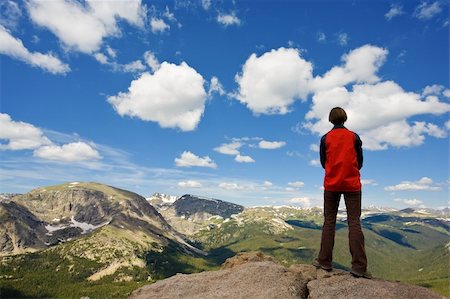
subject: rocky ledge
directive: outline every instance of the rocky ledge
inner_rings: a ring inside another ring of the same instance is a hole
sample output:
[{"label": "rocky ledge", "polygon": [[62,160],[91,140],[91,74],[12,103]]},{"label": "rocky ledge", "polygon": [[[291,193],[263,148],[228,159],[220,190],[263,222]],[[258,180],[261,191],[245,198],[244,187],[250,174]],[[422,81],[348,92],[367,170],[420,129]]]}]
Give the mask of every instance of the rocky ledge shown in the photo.
[{"label": "rocky ledge", "polygon": [[398,282],[379,279],[375,278],[370,280],[361,278],[354,278],[347,272],[340,270],[335,270],[328,272],[316,268],[311,265],[299,264],[287,268],[277,263],[273,259],[258,252],[241,253],[225,262],[220,270],[193,274],[178,274],[174,276],[143,287],[131,293],[130,299],[144,299],[207,298],[211,299],[220,298],[282,298],[335,299],[378,298],[391,299],[404,298],[419,299],[426,298],[431,299],[444,297],[425,288]]}]

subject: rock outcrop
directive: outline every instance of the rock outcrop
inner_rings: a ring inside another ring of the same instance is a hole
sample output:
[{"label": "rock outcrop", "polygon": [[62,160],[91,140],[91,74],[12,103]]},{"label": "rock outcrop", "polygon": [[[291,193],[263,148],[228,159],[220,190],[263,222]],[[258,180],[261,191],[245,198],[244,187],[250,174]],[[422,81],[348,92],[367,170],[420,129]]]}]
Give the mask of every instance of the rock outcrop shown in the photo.
[{"label": "rock outcrop", "polygon": [[212,299],[217,298],[281,298],[288,299],[292,298],[325,299],[379,298],[388,299],[406,298],[413,299],[442,299],[443,297],[425,288],[417,286],[374,278],[370,280],[352,277],[350,273],[340,270],[327,271],[317,269],[311,265],[299,264],[286,268],[261,254],[261,253],[241,253],[225,262],[221,270],[186,275],[178,274],[174,276],[143,287],[133,292],[129,299],[172,299],[181,298],[185,299],[204,298]]}]

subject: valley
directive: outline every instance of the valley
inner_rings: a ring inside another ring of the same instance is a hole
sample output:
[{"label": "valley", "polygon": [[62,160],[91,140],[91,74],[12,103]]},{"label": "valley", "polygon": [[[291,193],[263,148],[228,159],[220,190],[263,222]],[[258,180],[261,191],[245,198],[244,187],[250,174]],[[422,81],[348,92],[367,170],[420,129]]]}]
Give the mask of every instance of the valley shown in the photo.
[{"label": "valley", "polygon": [[[178,273],[191,273],[217,269],[228,258],[240,252],[259,251],[287,266],[299,263],[309,264],[317,254],[321,236],[322,213],[321,208],[273,207],[245,207],[220,200],[186,194],[180,197],[156,194],[146,199],[138,194],[101,184],[73,182],[61,185],[39,188],[23,195],[16,195],[0,199],[0,234],[1,264],[0,285],[3,297],[78,298],[85,296],[92,298],[126,298],[134,289]],[[399,210],[372,208],[364,209],[362,221],[370,270],[375,277],[406,282],[427,287],[448,297],[450,238],[450,224],[448,210]],[[339,211],[334,254],[334,268],[346,270],[350,267],[345,211]]]}]

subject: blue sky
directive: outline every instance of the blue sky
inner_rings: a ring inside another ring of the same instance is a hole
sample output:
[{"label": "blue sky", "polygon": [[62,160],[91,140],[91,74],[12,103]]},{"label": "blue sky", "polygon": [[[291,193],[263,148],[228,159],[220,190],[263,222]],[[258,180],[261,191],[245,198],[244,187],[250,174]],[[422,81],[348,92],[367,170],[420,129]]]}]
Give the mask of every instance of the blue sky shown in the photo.
[{"label": "blue sky", "polygon": [[74,181],[95,181],[131,190],[145,196],[158,192],[179,195],[190,193],[227,200],[248,206],[273,205],[321,206],[323,170],[318,163],[318,146],[321,135],[332,127],[327,121],[328,111],[335,106],[342,106],[350,116],[346,126],[360,135],[363,142],[365,164],[362,170],[364,206],[419,207],[443,208],[449,205],[449,123],[450,100],[449,77],[449,6],[445,1],[116,1],[1,1],[0,38],[1,87],[0,96],[0,192],[27,192],[36,187]]}]

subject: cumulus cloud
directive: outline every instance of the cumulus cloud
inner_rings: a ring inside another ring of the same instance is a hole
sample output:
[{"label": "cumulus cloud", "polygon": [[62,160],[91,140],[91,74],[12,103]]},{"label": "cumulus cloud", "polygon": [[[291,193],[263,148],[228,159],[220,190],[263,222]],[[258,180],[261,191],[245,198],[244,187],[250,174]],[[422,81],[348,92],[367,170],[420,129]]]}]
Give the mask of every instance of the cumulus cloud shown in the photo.
[{"label": "cumulus cloud", "polygon": [[426,134],[436,137],[443,134],[437,134],[436,125],[428,123],[418,122],[411,124],[407,122],[407,118],[423,114],[442,114],[450,111],[450,105],[441,101],[435,96],[429,96],[424,99],[418,94],[404,91],[398,84],[392,81],[386,81],[373,84],[358,84],[353,86],[353,90],[349,91],[344,87],[337,87],[316,92],[313,98],[313,106],[306,116],[307,120],[317,119],[317,121],[306,121],[304,127],[320,135],[324,133],[331,128],[328,119],[328,114],[331,108],[339,106],[345,109],[349,119],[346,125],[350,128],[359,132],[366,149],[373,150],[387,149],[390,145],[396,147],[419,145],[423,143]]},{"label": "cumulus cloud", "polygon": [[22,61],[34,67],[38,67],[44,70],[53,74],[64,74],[70,71],[70,67],[66,64],[65,64],[51,53],[45,54],[37,52],[31,52],[25,47],[20,39],[13,37],[9,31],[4,27],[0,24],[0,53]]},{"label": "cumulus cloud", "polygon": [[170,29],[170,25],[169,25],[162,19],[157,18],[153,17],[150,22],[151,30],[154,33],[162,33]]},{"label": "cumulus cloud", "polygon": [[391,4],[391,6],[388,12],[384,15],[386,19],[390,21],[393,18],[400,15],[404,14],[403,8],[401,5],[395,4]]},{"label": "cumulus cloud", "polygon": [[240,102],[244,104],[255,114],[285,114],[289,112],[291,104],[297,99],[305,100],[309,92],[309,85],[312,78],[312,64],[301,58],[300,53],[297,49],[287,48],[281,48],[265,53],[258,58],[256,54],[252,54],[245,63],[240,74],[236,74],[235,79],[239,87],[236,97]]},{"label": "cumulus cloud", "polygon": [[244,156],[239,154],[235,157],[235,161],[241,163],[254,163],[255,161],[254,159],[249,156]]},{"label": "cumulus cloud", "polygon": [[120,36],[121,32],[117,25],[117,20],[122,19],[134,26],[143,28],[145,19],[145,5],[141,5],[141,0],[125,1],[105,1],[87,0],[83,3],[68,0],[54,1],[47,1],[31,0],[27,2],[28,13],[33,22],[49,30],[58,37],[65,47],[88,54],[95,53],[100,47],[105,37],[114,36]]},{"label": "cumulus cloud", "polygon": [[200,167],[217,168],[216,164],[209,156],[201,157],[198,156],[189,151],[184,151],[179,158],[176,158],[175,161],[176,166],[183,167]]},{"label": "cumulus cloud", "polygon": [[343,65],[334,67],[322,76],[316,76],[313,81],[311,87],[314,91],[329,90],[338,87],[344,86],[351,83],[374,83],[380,80],[376,73],[385,61],[388,51],[385,49],[369,45],[365,45],[356,49],[355,49],[344,55],[341,58]]},{"label": "cumulus cloud", "polygon": [[48,160],[63,162],[77,162],[98,160],[102,158],[94,146],[81,141],[69,143],[61,145],[56,145],[45,136],[41,129],[38,128],[29,123],[13,121],[8,114],[0,113],[0,140],[2,141],[6,141],[6,143],[0,142],[0,150],[34,150],[33,156],[36,157]]},{"label": "cumulus cloud", "polygon": [[286,145],[286,142],[282,141],[271,141],[261,140],[258,145],[260,149],[277,149],[282,147]]},{"label": "cumulus cloud", "polygon": [[413,15],[417,18],[421,20],[428,20],[432,18],[436,15],[440,13],[442,9],[438,0],[433,3],[421,2],[421,4],[420,4],[416,7]]},{"label": "cumulus cloud", "polygon": [[183,131],[191,131],[196,128],[202,116],[207,95],[204,86],[204,79],[197,71],[189,66],[184,61],[179,65],[163,62],[158,70],[153,74],[145,72],[137,79],[132,81],[127,92],[121,92],[117,95],[108,97],[108,101],[114,108],[119,115],[126,116],[136,117],[143,120],[157,122],[162,128],[179,128]]},{"label": "cumulus cloud", "polygon": [[[235,98],[256,114],[284,114],[290,112],[291,106],[296,99],[305,99],[309,94],[313,94],[311,107],[305,117],[305,122],[296,127],[296,131],[308,130],[320,136],[332,128],[328,120],[328,115],[331,108],[339,106],[345,109],[349,119],[346,125],[359,133],[363,141],[365,150],[382,150],[392,147],[407,147],[419,145],[424,142],[426,135],[444,139],[448,133],[436,124],[417,121],[412,123],[408,122],[408,118],[427,114],[440,115],[450,111],[450,104],[440,101],[440,97],[445,97],[448,92],[441,85],[432,85],[425,87],[422,94],[406,91],[394,81],[382,81],[378,74],[379,70],[386,60],[388,53],[386,49],[371,45],[364,45],[343,55],[341,64],[333,67],[322,75],[312,76],[312,64],[301,58],[298,50],[281,48],[267,52],[258,57],[254,53],[247,59],[240,74],[235,75],[235,79],[239,86]],[[320,166],[314,159],[311,165]]]},{"label": "cumulus cloud", "polygon": [[0,140],[5,141],[7,143],[1,142],[0,145],[0,150],[19,150],[34,149],[38,148],[42,146],[51,144],[51,142],[43,133],[40,129],[36,127],[31,124],[23,122],[17,122],[12,120],[8,114],[0,113]]},{"label": "cumulus cloud", "polygon": [[84,142],[73,142],[61,146],[55,145],[46,145],[39,148],[34,151],[33,156],[48,160],[67,162],[77,162],[97,160],[101,159],[101,157],[97,150],[90,145]]},{"label": "cumulus cloud", "polygon": [[396,185],[390,186],[384,188],[385,191],[416,191],[420,190],[429,191],[438,191],[442,190],[442,188],[433,184],[433,180],[427,177],[423,177],[417,181],[403,181],[400,183]]},{"label": "cumulus cloud", "polygon": [[188,181],[184,181],[178,182],[178,184],[177,185],[182,188],[201,188],[202,186],[202,184],[200,182],[192,180],[186,180]]},{"label": "cumulus cloud", "polygon": [[228,155],[239,155],[240,153],[238,149],[244,144],[240,142],[235,141],[237,142],[227,143],[223,144],[218,147],[214,148],[214,150],[220,153]]},{"label": "cumulus cloud", "polygon": [[229,14],[219,14],[217,17],[217,22],[222,25],[226,27],[234,25],[239,25],[241,24],[241,20],[236,16],[235,12],[233,12]]}]

